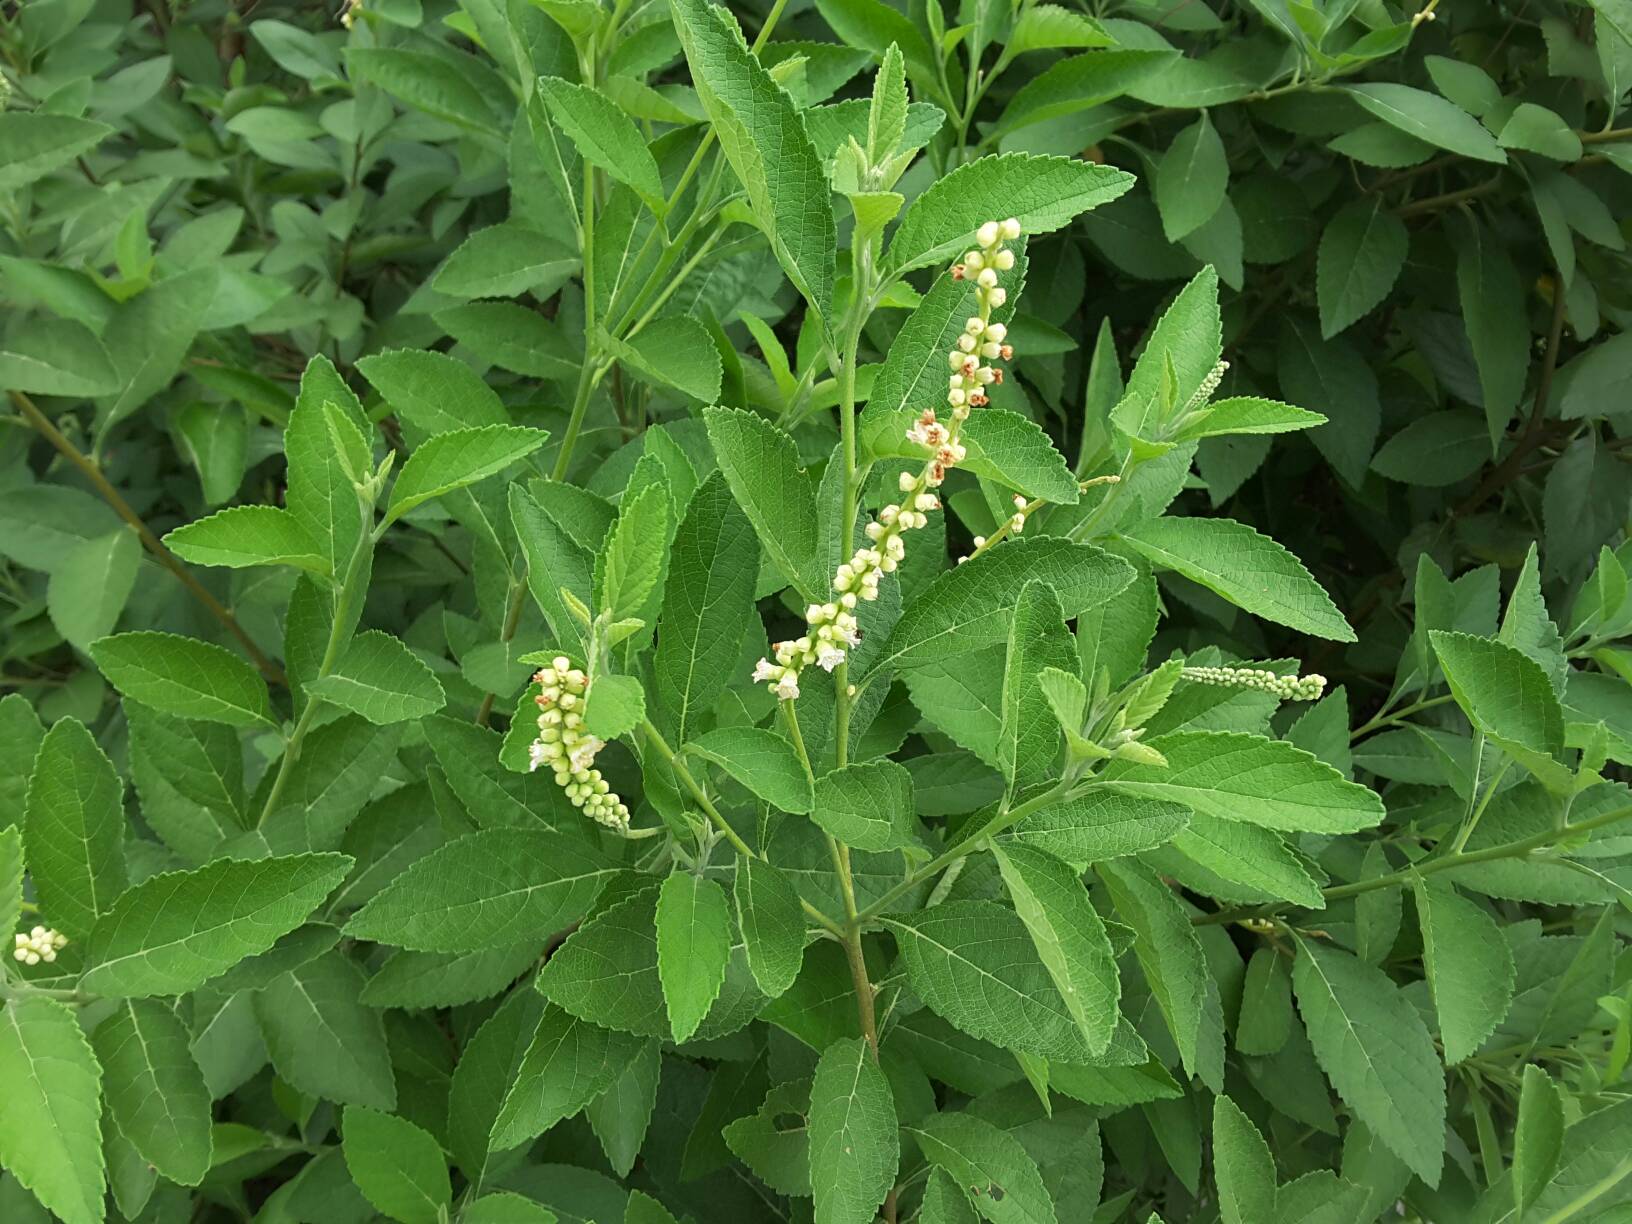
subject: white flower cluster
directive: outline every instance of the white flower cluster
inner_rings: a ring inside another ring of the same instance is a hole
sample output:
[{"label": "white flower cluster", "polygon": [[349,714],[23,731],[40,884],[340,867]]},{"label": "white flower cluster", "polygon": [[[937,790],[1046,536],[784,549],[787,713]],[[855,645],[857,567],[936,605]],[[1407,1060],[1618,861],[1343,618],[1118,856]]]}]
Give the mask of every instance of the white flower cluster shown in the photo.
[{"label": "white flower cluster", "polygon": [[31,966],[55,961],[59,950],[68,944],[67,937],[53,929],[42,926],[35,926],[26,934],[16,933],[13,954],[15,960]]},{"label": "white flower cluster", "polygon": [[1253,690],[1265,692],[1287,701],[1312,701],[1320,698],[1327,682],[1323,675],[1313,673],[1305,676],[1281,676],[1264,669],[1229,667],[1184,667],[1181,673],[1183,679],[1196,683]]},{"label": "white flower cluster", "polygon": [[[925,408],[905,435],[929,453],[921,472],[901,471],[898,477],[901,503],[887,505],[865,530],[870,543],[837,569],[833,582],[834,599],[807,607],[808,633],[774,645],[775,660],[761,658],[754,669],[753,680],[766,683],[778,698],[791,701],[800,695],[799,675],[812,662],[831,673],[861,640],[855,610],[860,600],[876,600],[881,576],[895,571],[905,557],[904,532],[926,526],[929,512],[940,508],[939,498],[931,491],[943,484],[947,471],[967,457],[958,435],[971,410],[989,403],[985,388],[1002,382],[1002,371],[989,363],[1013,358],[1004,324],[990,320],[992,311],[1006,303],[1006,291],[998,282],[998,273],[1014,268],[1014,254],[1003,245],[1021,236],[1019,221],[1013,218],[982,223],[975,232],[978,245],[950,270],[954,280],[974,279],[979,314],[969,317],[947,359],[952,370],[947,397],[953,423],[942,424],[934,408]],[[1024,513],[1017,513],[1012,524],[1016,532],[1024,525]]]},{"label": "white flower cluster", "polygon": [[539,736],[530,746],[530,769],[548,764],[570,801],[600,824],[624,832],[629,826],[630,812],[592,763],[605,742],[583,730],[583,707],[589,684],[588,677],[565,657],[559,655],[532,677],[542,690],[533,698],[540,711],[537,721]]}]

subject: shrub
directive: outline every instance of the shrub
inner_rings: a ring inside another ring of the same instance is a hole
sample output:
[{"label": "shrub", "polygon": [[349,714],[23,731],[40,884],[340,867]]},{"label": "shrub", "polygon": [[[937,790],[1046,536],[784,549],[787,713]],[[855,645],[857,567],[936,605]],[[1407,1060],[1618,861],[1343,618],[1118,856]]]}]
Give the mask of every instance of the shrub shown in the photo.
[{"label": "shrub", "polygon": [[1615,126],[1632,73],[1628,6],[1331,4],[1061,6],[817,0],[815,5],[353,0],[337,16],[307,5],[44,0],[0,9],[1,380],[12,408],[0,475],[5,687],[0,706],[0,916],[14,936],[0,979],[0,1219],[562,1222],[1304,1221],[1619,1220],[1632,1200],[1632,996],[1623,940],[1632,899],[1626,469],[1629,129]]}]

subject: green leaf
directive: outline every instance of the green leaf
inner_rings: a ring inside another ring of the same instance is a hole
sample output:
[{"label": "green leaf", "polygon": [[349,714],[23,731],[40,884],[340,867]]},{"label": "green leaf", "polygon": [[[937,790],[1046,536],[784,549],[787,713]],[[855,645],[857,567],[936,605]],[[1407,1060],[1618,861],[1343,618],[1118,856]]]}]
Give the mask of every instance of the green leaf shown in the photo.
[{"label": "green leaf", "polygon": [[72,940],[84,940],[126,889],[124,787],[114,766],[85,727],[74,718],[62,718],[46,734],[35,757],[29,779],[24,830],[28,868],[42,911],[50,917],[51,925]]},{"label": "green leaf", "polygon": [[760,989],[771,999],[786,993],[797,977],[804,959],[805,922],[796,889],[785,873],[765,860],[739,855],[736,862],[733,891],[749,969]]},{"label": "green leaf", "polygon": [[993,1224],[1056,1224],[1055,1206],[1035,1161],[1017,1137],[982,1118],[966,1112],[935,1113],[904,1129],[912,1136],[928,1161],[946,1172],[956,1184],[966,1188],[979,1213]]},{"label": "green leaf", "polygon": [[1429,638],[1455,698],[1477,730],[1530,766],[1533,762],[1545,769],[1563,749],[1563,711],[1541,666],[1517,649],[1502,642],[1446,630],[1430,630]]},{"label": "green leaf", "polygon": [[645,695],[639,679],[632,676],[602,674],[596,678],[586,695],[584,726],[590,733],[604,740],[627,734],[639,726],[645,716]]},{"label": "green leaf", "polygon": [[469,366],[447,354],[429,351],[391,350],[361,358],[356,366],[399,416],[426,436],[507,423],[508,414],[498,396]]},{"label": "green leaf", "polygon": [[760,554],[751,523],[734,501],[723,475],[717,472],[702,483],[692,497],[674,540],[658,626],[658,640],[653,659],[653,690],[667,727],[682,744],[723,692],[740,657],[740,645],[752,623],[758,623],[753,600]]},{"label": "green leaf", "polygon": [[474,1200],[463,1211],[460,1217],[462,1224],[557,1224],[558,1217],[538,1203],[511,1192],[499,1192]]},{"label": "green leaf", "polygon": [[560,326],[523,306],[507,302],[483,301],[448,307],[435,313],[434,319],[448,334],[483,360],[513,372],[539,378],[563,378],[576,376],[580,359]]},{"label": "green leaf", "polygon": [[329,561],[322,555],[320,545],[291,512],[269,505],[231,507],[173,530],[164,539],[165,545],[183,559],[198,564],[239,568],[261,565],[287,565],[322,575],[330,573]]},{"label": "green leaf", "polygon": [[805,814],[811,811],[811,781],[791,743],[784,737],[768,729],[752,727],[722,727],[691,741],[685,749],[718,765],[755,795],[783,811]]},{"label": "green leaf", "polygon": [[416,448],[404,465],[393,488],[384,522],[392,522],[422,503],[494,475],[541,447],[550,435],[545,431],[508,425],[493,425],[468,429],[458,429],[433,436]]},{"label": "green leaf", "polygon": [[836,232],[830,192],[823,166],[810,142],[803,115],[749,49],[729,12],[704,0],[675,0],[672,7],[675,30],[685,51],[694,84],[724,154],[744,188],[756,218],[782,268],[823,321],[832,316]]},{"label": "green leaf", "polygon": [[1524,393],[1530,341],[1524,284],[1508,250],[1491,231],[1471,222],[1456,228],[1457,282],[1468,337],[1476,363],[1485,416],[1493,450],[1499,443]]},{"label": "green leaf", "polygon": [[396,1087],[381,1015],[358,1000],[366,980],[360,968],[336,949],[282,975],[253,996],[254,1011],[275,1070],[289,1085],[308,1096],[388,1111],[396,1108]]},{"label": "green leaf", "polygon": [[100,1069],[72,1009],[54,1000],[36,996],[10,998],[0,1010],[0,1073],[8,1087],[0,1096],[0,1164],[64,1224],[100,1224],[104,1219],[104,1156],[99,1124],[101,1112]]},{"label": "green leaf", "polygon": [[[1111,416],[1114,423],[1133,436],[1150,439],[1163,422],[1164,392],[1180,407],[1187,403],[1217,366],[1222,346],[1217,274],[1211,266],[1204,267],[1174,299],[1151,330],[1142,353]],[[1169,387],[1169,365],[1174,376]]]},{"label": "green leaf", "polygon": [[1218,1186],[1220,1210],[1224,1224],[1252,1224],[1278,1218],[1276,1211],[1276,1172],[1271,1152],[1251,1119],[1227,1096],[1219,1095],[1213,1101],[1213,1145],[1215,1174]]},{"label": "green leaf", "polygon": [[514,1083],[522,1062],[548,1005],[535,990],[518,990],[511,993],[468,1040],[454,1071],[447,1101],[447,1144],[464,1174],[474,1182],[481,1179],[491,1148],[490,1136],[495,1119]]},{"label": "green leaf", "polygon": [[607,1088],[641,1047],[641,1040],[631,1035],[598,1027],[555,1007],[546,1008],[493,1123],[491,1144],[495,1151],[522,1146],[580,1110]]},{"label": "green leaf", "polygon": [[1503,147],[1525,150],[1560,162],[1575,162],[1582,156],[1583,148],[1581,139],[1565,120],[1555,111],[1531,102],[1521,102],[1516,106],[1496,137]]},{"label": "green leaf", "polygon": [[449,55],[399,48],[351,46],[344,51],[347,73],[379,87],[421,111],[478,135],[496,136],[499,124],[482,91]]},{"label": "green leaf", "polygon": [[1139,853],[1166,843],[1192,819],[1189,806],[1117,793],[1108,789],[1094,789],[1035,811],[1002,837],[1004,841],[1032,846],[1074,865],[1085,866],[1092,862]]},{"label": "green leaf", "polygon": [[1011,843],[1006,847],[994,845],[993,852],[1014,907],[1031,935],[1036,951],[1081,1031],[1093,1056],[1104,1053],[1117,1026],[1120,986],[1115,957],[1102,921],[1090,902],[1080,876],[1055,857],[1025,844]]},{"label": "green leaf", "polygon": [[1513,1193],[1517,1206],[1529,1206],[1551,1182],[1562,1158],[1565,1129],[1563,1099],[1557,1086],[1543,1068],[1533,1062],[1524,1067],[1513,1138],[1512,1169]]},{"label": "green leaf", "polygon": [[738,505],[745,511],[773,563],[807,600],[826,592],[831,576],[826,573],[818,547],[815,482],[799,464],[797,447],[791,437],[752,412],[713,406],[704,412],[708,433],[723,472]]},{"label": "green leaf", "polygon": [[1326,905],[1319,885],[1299,859],[1275,832],[1249,824],[1196,813],[1186,827],[1175,834],[1172,844],[1180,853],[1220,877],[1306,908],[1319,909]]},{"label": "green leaf", "polygon": [[1257,397],[1234,397],[1216,402],[1193,418],[1192,423],[1177,430],[1172,437],[1179,441],[1238,434],[1251,435],[1274,434],[1313,428],[1327,423],[1328,417],[1292,405]]},{"label": "green leaf", "polygon": [[301,379],[298,397],[283,434],[288,470],[287,508],[317,543],[317,552],[326,559],[330,573],[342,573],[364,529],[362,509],[351,480],[336,453],[327,416],[332,406],[361,431],[369,424],[356,397],[326,357],[316,356],[310,360]]},{"label": "green leaf", "polygon": [[1110,761],[1094,782],[1118,793],[1178,803],[1204,815],[1290,832],[1350,833],[1375,826],[1384,816],[1383,804],[1374,791],[1346,780],[1336,769],[1288,743],[1241,732],[1178,731],[1149,740],[1149,745],[1166,758],[1166,766],[1119,760]]},{"label": "green leaf", "polygon": [[1132,186],[1134,177],[1120,170],[1078,159],[1009,153],[979,158],[934,181],[905,211],[890,243],[887,261],[891,276],[956,258],[972,246],[976,229],[987,220],[1018,219],[1023,235],[1030,238],[1060,229],[1078,215],[1122,195]]},{"label": "green leaf", "polygon": [[273,724],[266,684],[250,665],[224,648],[196,639],[152,631],[139,631],[103,638],[93,644],[90,653],[102,673],[119,692],[167,714],[242,727]]},{"label": "green leaf", "polygon": [[[120,387],[119,375],[108,352],[97,335],[82,323],[62,319],[34,318],[28,327],[0,340],[0,387],[34,394],[85,398],[116,394]],[[0,123],[19,115],[0,114]],[[1,177],[10,169],[9,165],[0,170]]]},{"label": "green leaf", "polygon": [[1096,864],[1095,871],[1105,882],[1115,905],[1117,917],[1134,929],[1134,951],[1188,1073],[1200,1074],[1222,1053],[1213,1049],[1215,1043],[1221,1046],[1222,1032],[1207,1023],[1210,979],[1203,950],[1185,909],[1169,887],[1145,865],[1131,861]]},{"label": "green leaf", "polygon": [[938,576],[907,605],[872,672],[931,664],[1007,641],[1016,598],[1027,580],[1038,580],[1052,588],[1066,620],[1110,601],[1132,581],[1135,572],[1130,564],[1091,545],[1073,543],[1058,537],[1016,538]]},{"label": "green leaf", "polygon": [[393,953],[370,978],[360,998],[369,1006],[415,1008],[451,1007],[488,998],[500,993],[536,963],[546,937],[537,936],[513,945],[502,945],[469,953],[434,953],[400,950]]},{"label": "green leaf", "polygon": [[953,900],[885,923],[896,936],[911,988],[932,1010],[969,1035],[1046,1058],[1075,1063],[1089,1062],[1093,1054],[1039,956],[1028,930],[1015,911],[986,900]]},{"label": "green leaf", "polygon": [[722,368],[719,352],[705,328],[696,320],[686,316],[668,316],[654,321],[626,340],[602,334],[601,341],[611,355],[616,357],[643,379],[660,387],[674,388],[690,398],[712,403],[720,397]]},{"label": "green leaf", "polygon": [[1440,487],[1456,483],[1478,471],[1487,457],[1486,425],[1478,416],[1466,411],[1449,410],[1429,413],[1414,419],[1379,448],[1371,463],[1373,470],[1390,479],[1425,487]]},{"label": "green leaf", "polygon": [[45,602],[52,622],[66,640],[81,650],[113,630],[135,585],[142,554],[141,544],[135,533],[122,527],[106,535],[86,539],[72,547],[50,574]]},{"label": "green leaf", "polygon": [[851,764],[828,772],[816,780],[811,816],[815,823],[839,840],[856,849],[874,852],[906,848],[917,841],[913,779],[905,767],[888,759]]},{"label": "green leaf", "polygon": [[354,636],[331,673],[310,682],[306,689],[313,696],[362,716],[372,723],[381,725],[420,719],[441,709],[447,700],[435,673],[403,643],[386,633],[370,629]]},{"label": "green leaf", "polygon": [[20,920],[23,895],[24,856],[21,830],[15,825],[9,824],[0,829],[0,933],[14,932]]},{"label": "green leaf", "polygon": [[694,1034],[721,991],[731,950],[729,907],[724,889],[714,881],[685,871],[676,871],[665,877],[660,890],[656,912],[657,957],[658,971],[675,1042],[684,1042]]},{"label": "green leaf", "polygon": [[1002,694],[1002,717],[998,745],[998,764],[1013,789],[1044,781],[1054,776],[1062,739],[1061,729],[1051,714],[1039,677],[1046,668],[1062,671],[1073,666],[1075,649],[1054,591],[1042,581],[1028,581],[1021,589],[1010,624]]},{"label": "green leaf", "polygon": [[816,1224],[869,1224],[894,1184],[900,1155],[895,1102],[890,1083],[864,1038],[844,1038],[826,1047],[816,1065],[808,1114],[811,1184],[814,1190]]},{"label": "green leaf", "polygon": [[1225,519],[1163,517],[1147,522],[1123,533],[1126,542],[1155,565],[1176,571],[1255,615],[1311,635],[1343,642],[1356,641],[1354,632],[1329,597],[1295,555],[1276,542],[1244,524]]},{"label": "green leaf", "polygon": [[347,935],[417,950],[443,952],[474,951],[495,944],[508,944],[565,927],[584,916],[617,866],[583,841],[543,828],[491,828],[454,840],[418,860],[371,899],[346,925]]},{"label": "green leaf", "polygon": [[599,607],[615,621],[637,615],[644,607],[661,579],[667,559],[670,530],[670,504],[668,492],[661,484],[647,486],[621,506],[619,517],[599,558]]},{"label": "green leaf", "polygon": [[1418,878],[1413,882],[1422,937],[1424,963],[1438,1018],[1445,1063],[1451,1066],[1471,1056],[1505,1017],[1513,999],[1515,977],[1514,956],[1496,921],[1478,905],[1458,894],[1454,888]]},{"label": "green leaf", "polygon": [[1442,1066],[1418,1012],[1386,975],[1345,952],[1299,939],[1293,974],[1294,989],[1315,1056],[1338,1093],[1357,1118],[1428,1185],[1437,1185],[1443,1160],[1446,1099]]},{"label": "green leaf", "polygon": [[8,194],[66,164],[113,134],[115,129],[105,124],[67,115],[13,109],[0,114],[0,193]]},{"label": "green leaf", "polygon": [[1389,82],[1379,82],[1340,87],[1367,112],[1400,131],[1440,148],[1477,160],[1504,165],[1508,159],[1495,138],[1473,117],[1456,105],[1438,96],[1410,86]]},{"label": "green leaf", "polygon": [[633,189],[656,215],[662,216],[666,208],[665,192],[657,164],[634,122],[601,92],[552,76],[543,76],[537,81],[554,123],[569,137],[585,159]]},{"label": "green leaf", "polygon": [[184,994],[248,957],[266,951],[274,942],[300,925],[347,874],[354,860],[340,854],[309,854],[250,861],[219,859],[195,870],[154,875],[124,892],[90,935],[82,989],[108,998]]},{"label": "green leaf", "polygon": [[[971,416],[959,437],[968,452],[959,468],[1008,488],[1057,504],[1075,504],[1080,496],[1076,478],[1046,432],[1032,420],[1006,409],[986,408]],[[882,458],[902,458],[921,466],[924,450],[904,436],[914,414],[906,410],[898,415],[900,428],[885,429],[875,416],[873,453]]]},{"label": "green leaf", "polygon": [[1248,1055],[1270,1055],[1282,1050],[1290,1035],[1293,1015],[1289,959],[1273,949],[1261,946],[1253,954],[1248,964],[1243,987],[1241,1008],[1235,1035],[1235,1046],[1238,1052]]},{"label": "green leaf", "polygon": [[119,375],[119,394],[99,404],[99,428],[104,432],[126,418],[172,382],[219,292],[218,273],[214,266],[205,266],[170,276],[118,306],[101,334]]},{"label": "green leaf", "polygon": [[153,1000],[126,1000],[95,1028],[92,1039],[96,1057],[102,1068],[104,1092],[111,1115],[119,1130],[148,1163],[168,1179],[191,1186],[199,1184],[210,1167],[212,1154],[211,1097],[189,1047],[190,1034],[170,1006]]},{"label": "green leaf", "polygon": [[1057,5],[1044,3],[1034,5],[1024,11],[1011,29],[1005,47],[1008,54],[1015,55],[1032,50],[1107,47],[1115,45],[1115,41],[1099,22],[1088,16]]},{"label": "green leaf", "polygon": [[510,519],[527,560],[527,586],[557,641],[576,653],[588,653],[584,626],[569,608],[562,592],[567,592],[587,608],[593,597],[593,560],[591,554],[575,542],[519,483],[508,486]]},{"label": "green leaf", "polygon": [[342,1146],[347,1170],[368,1201],[379,1211],[402,1224],[435,1224],[444,1219],[451,1200],[451,1187],[442,1150],[435,1138],[410,1121],[355,1104],[344,1109]]},{"label": "green leaf", "polygon": [[640,1044],[638,1053],[624,1060],[610,1086],[585,1107],[585,1116],[594,1131],[609,1164],[620,1177],[627,1177],[632,1170],[646,1139],[655,1111],[661,1068],[661,1043],[655,1039],[647,1039]]},{"label": "green leaf", "polygon": [[1063,58],[1019,87],[998,120],[997,131],[1006,133],[1102,105],[1126,94],[1178,58],[1174,50],[1164,49],[1112,49]]},{"label": "green leaf", "polygon": [[1180,131],[1156,165],[1154,173],[1154,195],[1168,242],[1176,242],[1197,230],[1215,214],[1224,203],[1230,170],[1222,141],[1204,109],[1195,122]]},{"label": "green leaf", "polygon": [[1350,201],[1331,218],[1322,234],[1318,252],[1316,286],[1323,338],[1331,339],[1376,307],[1394,286],[1405,263],[1410,241],[1404,224],[1398,217],[1383,208],[1381,200],[1375,196]]},{"label": "green leaf", "polygon": [[[505,222],[473,232],[448,258],[430,284],[435,291],[458,299],[511,297],[530,292],[536,296],[549,297],[581,266],[577,252],[562,243],[557,236],[544,233],[518,222]],[[466,420],[464,424],[487,424],[487,420]]]}]

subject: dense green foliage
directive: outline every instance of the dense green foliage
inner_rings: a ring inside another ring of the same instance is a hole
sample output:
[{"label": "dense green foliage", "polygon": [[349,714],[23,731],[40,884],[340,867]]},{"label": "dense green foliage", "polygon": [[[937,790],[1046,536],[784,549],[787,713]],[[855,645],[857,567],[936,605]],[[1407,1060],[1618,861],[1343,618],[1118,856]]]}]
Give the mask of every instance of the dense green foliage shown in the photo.
[{"label": "dense green foliage", "polygon": [[1632,1217],[1632,791],[1632,484],[1620,455],[1632,406],[1632,126],[1632,3],[1346,0],[1093,4],[943,0],[353,0],[340,11],[282,0],[29,0],[0,8],[0,842],[0,1221],[514,1224],[1113,1222],[1623,1221]]}]

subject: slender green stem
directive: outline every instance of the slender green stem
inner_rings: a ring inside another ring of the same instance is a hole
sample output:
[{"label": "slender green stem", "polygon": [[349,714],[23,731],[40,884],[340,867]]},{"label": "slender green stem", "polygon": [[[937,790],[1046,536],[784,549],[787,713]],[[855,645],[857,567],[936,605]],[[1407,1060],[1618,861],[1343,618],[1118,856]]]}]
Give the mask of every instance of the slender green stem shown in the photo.
[{"label": "slender green stem", "polygon": [[594,226],[596,178],[595,167],[585,158],[584,163],[584,195],[580,242],[584,290],[584,352],[575,398],[552,476],[557,481],[565,479],[580,432],[592,389],[598,379],[595,369],[598,351],[596,339],[596,301],[594,277]]},{"label": "slender green stem", "polygon": [[789,730],[791,740],[808,779],[814,782],[814,776],[811,763],[802,734],[794,701],[790,699],[779,702],[782,715]]},{"label": "slender green stem", "polygon": [[1448,693],[1414,703],[1391,713],[1382,710],[1370,720],[1350,733],[1351,743],[1382,729],[1398,724],[1416,713],[1450,702],[1453,698]]},{"label": "slender green stem", "polygon": [[[1456,854],[1461,852],[1482,818],[1512,762],[1510,758],[1503,761],[1496,771],[1477,804],[1473,806],[1451,845],[1451,853]],[[1481,752],[1483,745],[1483,736],[1478,741]]]},{"label": "slender green stem", "polygon": [[[512,578],[507,605],[505,619],[501,628],[500,643],[507,643],[513,639],[517,631],[528,588],[524,579],[518,580]],[[495,700],[495,694],[490,692],[484,695],[475,722],[480,726],[487,726]]]},{"label": "slender green stem", "polygon": [[[1632,817],[1632,806],[1625,806],[1559,829],[1551,829],[1520,839],[1470,852],[1465,851],[1427,859],[1395,872],[1323,890],[1322,895],[1327,902],[1340,900],[1383,888],[1399,886],[1415,879],[1442,871],[1492,861],[1526,856],[1531,852]],[[1297,907],[1278,903],[1238,906],[1212,912],[1193,919],[1195,925],[1213,925],[1272,917],[1284,909]]]},{"label": "slender green stem", "polygon": [[[648,718],[640,726],[647,740],[672,768],[676,776],[721,835],[733,846],[737,853],[748,858],[765,858],[746,843],[718,810],[680,756],[674,750]],[[842,940],[845,933],[840,925],[818,908],[801,897],[801,905],[806,915],[834,936]]]}]

